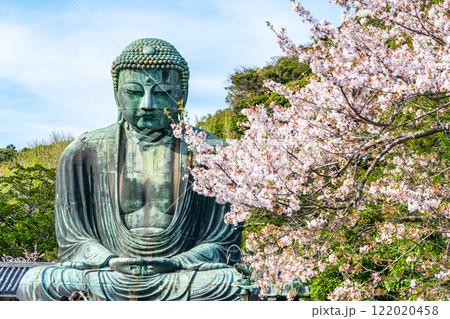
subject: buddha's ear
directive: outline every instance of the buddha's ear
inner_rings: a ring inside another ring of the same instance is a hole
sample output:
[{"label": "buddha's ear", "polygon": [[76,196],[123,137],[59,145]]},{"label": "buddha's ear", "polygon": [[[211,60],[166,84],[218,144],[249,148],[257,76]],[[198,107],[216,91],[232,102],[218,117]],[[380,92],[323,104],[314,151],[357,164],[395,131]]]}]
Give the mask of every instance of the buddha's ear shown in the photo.
[{"label": "buddha's ear", "polygon": [[183,106],[184,110],[186,108],[186,104],[188,96],[188,88],[186,88],[183,92]]},{"label": "buddha's ear", "polygon": [[117,108],[118,108],[118,117],[117,122],[118,124],[122,124],[126,121],[125,120],[122,113],[120,104],[119,102],[117,90],[114,90],[114,96]]}]

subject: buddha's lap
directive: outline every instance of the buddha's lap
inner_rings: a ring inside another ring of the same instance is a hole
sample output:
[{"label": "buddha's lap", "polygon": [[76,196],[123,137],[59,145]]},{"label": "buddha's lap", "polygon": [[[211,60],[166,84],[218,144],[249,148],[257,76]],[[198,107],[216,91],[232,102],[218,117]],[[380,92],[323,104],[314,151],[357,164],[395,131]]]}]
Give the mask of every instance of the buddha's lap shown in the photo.
[{"label": "buddha's lap", "polygon": [[94,270],[80,270],[55,266],[36,267],[29,270],[22,279],[18,293],[19,300],[40,300],[44,295],[49,300],[58,300],[63,296],[69,296],[75,291],[81,290],[89,293],[91,298],[101,300],[111,300],[130,299],[143,297],[151,299],[156,295],[155,299],[165,299],[158,296],[164,295],[164,291],[170,292],[170,299],[176,299],[188,291],[191,296],[213,293],[223,293],[231,295],[231,291],[237,290],[230,286],[239,276],[232,267],[209,270],[183,270],[172,273],[158,274],[147,276],[138,276],[128,275],[106,268]]}]

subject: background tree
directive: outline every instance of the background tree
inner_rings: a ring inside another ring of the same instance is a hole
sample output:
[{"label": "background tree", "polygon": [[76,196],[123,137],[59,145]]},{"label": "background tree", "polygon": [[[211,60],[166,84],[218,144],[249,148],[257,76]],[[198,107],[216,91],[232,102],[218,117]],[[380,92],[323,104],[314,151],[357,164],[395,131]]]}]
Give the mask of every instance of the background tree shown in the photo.
[{"label": "background tree", "polygon": [[10,162],[11,166],[17,163],[25,167],[39,164],[47,168],[56,168],[59,158],[66,147],[74,140],[74,136],[70,134],[62,132],[56,131],[52,132],[47,140],[36,140],[29,142],[27,147],[18,152],[15,160]]},{"label": "background tree", "polygon": [[291,57],[278,57],[262,68],[258,67],[251,68],[245,67],[236,69],[234,73],[230,75],[228,80],[229,84],[226,88],[228,92],[226,98],[229,107],[225,109],[217,111],[214,115],[208,115],[197,121],[196,126],[209,132],[223,139],[232,138],[241,138],[244,128],[237,123],[243,123],[248,122],[246,117],[241,111],[253,105],[261,104],[270,110],[270,103],[276,100],[278,105],[289,106],[289,102],[284,96],[271,91],[264,86],[264,79],[270,79],[283,84],[289,87],[294,86],[304,86],[309,78],[311,71],[308,65],[303,63],[299,63],[298,59]]},{"label": "background tree", "polygon": [[56,168],[48,169],[38,164],[27,168],[17,164],[11,169],[11,173],[7,176],[0,177],[0,185],[1,189],[0,196],[0,255],[13,256],[21,256],[24,250],[28,251],[32,251],[37,243],[39,251],[45,253],[46,259],[56,259],[58,246],[57,248],[54,224],[54,208],[55,182]]},{"label": "background tree", "polygon": [[4,148],[0,148],[0,165],[5,162],[10,161],[13,159],[16,154],[16,152],[15,147],[11,144]]},{"label": "background tree", "polygon": [[[184,136],[196,153],[191,172],[195,178],[193,189],[206,196],[215,196],[218,202],[232,202],[231,212],[225,217],[228,223],[248,222],[255,210],[280,218],[282,222],[268,225],[259,231],[247,235],[245,260],[254,270],[254,275],[262,295],[293,280],[312,286],[312,294],[315,299],[358,300],[450,299],[450,249],[449,136],[450,75],[448,70],[450,17],[448,0],[425,1],[419,0],[372,0],[362,1],[332,0],[344,8],[342,25],[338,28],[323,20],[318,22],[298,3],[294,3],[294,10],[311,25],[313,44],[305,48],[294,45],[283,30],[278,36],[279,42],[287,54],[309,64],[313,74],[304,87],[291,87],[269,80],[264,85],[271,90],[286,97],[291,106],[287,108],[272,103],[269,109],[260,104],[243,110],[248,119],[248,127],[240,140],[229,140],[229,146],[212,148],[204,143],[204,135],[183,122],[173,125],[177,136]],[[293,289],[289,297],[296,295]]]},{"label": "background tree", "polygon": [[[17,152],[3,161],[0,170],[0,256],[4,260],[17,260],[25,258],[27,260],[56,260],[58,249],[55,233],[54,208],[56,171],[57,163],[62,152],[73,139],[71,135],[54,131],[48,140],[30,142],[29,146]],[[7,150],[12,151],[14,148],[7,146]]]}]

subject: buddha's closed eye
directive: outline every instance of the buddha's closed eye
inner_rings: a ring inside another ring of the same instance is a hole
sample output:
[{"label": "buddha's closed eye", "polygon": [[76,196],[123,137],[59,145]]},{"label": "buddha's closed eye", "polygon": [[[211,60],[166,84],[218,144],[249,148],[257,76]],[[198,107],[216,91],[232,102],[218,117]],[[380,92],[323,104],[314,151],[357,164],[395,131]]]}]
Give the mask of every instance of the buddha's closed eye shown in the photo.
[{"label": "buddha's closed eye", "polygon": [[125,89],[125,91],[127,94],[134,95],[142,95],[145,93],[141,90]]}]

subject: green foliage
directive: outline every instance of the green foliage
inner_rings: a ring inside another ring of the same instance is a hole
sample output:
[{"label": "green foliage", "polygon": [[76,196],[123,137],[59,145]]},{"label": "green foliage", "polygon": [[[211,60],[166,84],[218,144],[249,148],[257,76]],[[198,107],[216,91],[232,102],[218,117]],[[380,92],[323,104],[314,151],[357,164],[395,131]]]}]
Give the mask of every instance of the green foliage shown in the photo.
[{"label": "green foliage", "polygon": [[311,70],[308,64],[300,64],[295,57],[281,57],[275,61],[275,64],[270,64],[262,69],[262,73],[263,77],[267,78],[286,85],[294,84],[298,81],[311,74]]},{"label": "green foliage", "polygon": [[310,285],[311,289],[310,294],[312,300],[319,301],[329,301],[328,296],[332,291],[342,283],[343,279],[339,272],[338,267],[334,266],[327,269],[323,272],[318,275],[315,279],[311,281]]},{"label": "green foliage", "polygon": [[30,143],[28,148],[25,148],[19,152],[14,160],[14,162],[26,167],[38,164],[42,165],[47,168],[56,168],[59,158],[66,147],[72,142],[74,138],[72,135],[60,132],[52,132],[48,140],[44,140],[40,141],[36,140]]},{"label": "green foliage", "polygon": [[8,148],[0,148],[0,163],[8,162],[9,161],[13,160],[14,156],[16,155],[16,151],[14,149]]},{"label": "green foliage", "polygon": [[[423,287],[449,286],[449,283],[441,283],[431,274],[447,268],[447,260],[448,239],[442,236],[439,231],[445,220],[438,220],[418,211],[410,212],[406,205],[395,202],[388,202],[381,200],[375,200],[371,203],[366,203],[364,211],[359,211],[357,221],[353,224],[349,225],[340,233],[334,233],[330,242],[334,240],[339,243],[338,239],[345,238],[345,242],[350,243],[344,248],[336,243],[333,252],[348,257],[339,259],[336,265],[338,269],[348,267],[353,270],[347,273],[346,278],[362,284],[372,280],[371,275],[377,273],[384,277],[375,289],[370,300],[385,301],[399,300],[402,296],[409,295],[411,299],[417,298],[418,293],[411,288],[414,282]],[[377,227],[389,220],[395,220],[406,227],[406,233],[411,227],[425,223],[428,230],[437,230],[436,234],[428,236],[426,241],[416,241],[409,239],[404,235],[399,235],[391,242],[379,242],[368,252],[358,252],[358,246],[371,246],[378,233]],[[450,138],[444,133],[439,133],[404,144],[402,152],[422,154],[435,154],[449,165]],[[312,298],[318,300],[325,300],[328,293],[338,286],[337,275],[333,272],[334,266],[322,273],[310,283],[312,288]],[[386,156],[386,161],[382,162],[368,180],[369,184],[383,178],[387,168],[393,169],[389,159],[398,154],[393,153]],[[440,172],[436,172],[433,178],[433,183],[447,185],[449,180]],[[394,180],[402,181],[411,177],[399,174],[393,176]],[[441,261],[440,265],[434,269],[426,268],[437,260]],[[420,174],[420,166],[415,173]],[[447,118],[441,122],[448,122]],[[350,257],[359,256],[355,259]]]},{"label": "green foliage", "polygon": [[226,109],[217,111],[214,115],[208,115],[200,119],[196,122],[196,126],[209,132],[223,139],[232,138],[241,138],[244,128],[237,124],[247,122],[247,118],[240,112],[244,109],[252,106],[261,104],[270,110],[270,104],[274,102],[279,105],[289,107],[290,105],[288,101],[285,97],[269,91],[263,85],[264,79],[269,79],[291,87],[296,86],[301,87],[307,84],[311,71],[308,65],[299,63],[295,58],[287,57],[282,57],[274,60],[263,68],[243,68],[235,71],[229,78],[229,85],[225,88],[228,92],[226,101],[230,106]]},{"label": "green foliage", "polygon": [[28,147],[16,153],[14,145],[10,145],[5,149],[0,149],[0,156],[4,150],[10,154],[15,154],[10,156],[0,164],[0,203],[0,257],[4,255],[18,258],[23,256],[23,249],[29,252],[34,251],[34,245],[37,244],[37,248],[40,253],[45,253],[44,260],[56,260],[58,249],[55,232],[54,209],[56,169],[58,161],[63,151],[73,139],[71,135],[54,131],[48,140],[30,142]]},{"label": "green foliage", "polygon": [[217,111],[214,116],[207,116],[203,117],[197,121],[196,125],[199,127],[224,139],[233,137],[233,131],[238,130],[237,123],[235,118],[236,114],[233,114],[230,109],[226,109]]},{"label": "green foliage", "polygon": [[24,167],[18,164],[12,167],[7,175],[0,177],[0,256],[4,254],[8,256],[18,257],[22,255],[24,249],[28,251],[34,251],[34,244],[37,244],[39,251],[45,253],[46,260],[52,260],[56,259],[58,247],[56,241],[54,221],[54,204],[55,188],[56,168],[46,168],[39,164],[29,167]]},{"label": "green foliage", "polygon": [[448,132],[443,132],[438,135],[437,136],[440,146],[440,150],[439,154],[441,158],[443,158],[450,166],[450,133]]},{"label": "green foliage", "polygon": [[231,106],[231,108],[235,114],[239,112],[243,109],[258,104],[264,104],[267,108],[271,102],[275,102],[279,105],[288,107],[289,103],[284,97],[269,91],[263,84],[263,79],[269,79],[287,86],[303,86],[307,83],[301,80],[310,75],[311,71],[308,65],[299,63],[295,58],[289,57],[280,57],[262,68],[244,68],[240,70],[236,70],[229,78],[230,85],[226,88],[228,92],[226,100]]}]

